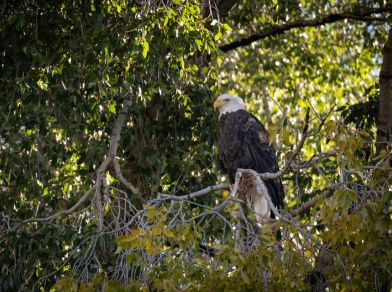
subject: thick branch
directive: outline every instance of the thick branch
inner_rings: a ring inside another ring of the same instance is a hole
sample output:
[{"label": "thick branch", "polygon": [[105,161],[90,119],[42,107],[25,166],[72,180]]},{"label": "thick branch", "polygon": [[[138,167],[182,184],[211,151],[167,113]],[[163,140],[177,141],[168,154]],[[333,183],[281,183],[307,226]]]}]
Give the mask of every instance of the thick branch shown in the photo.
[{"label": "thick branch", "polygon": [[101,188],[103,181],[105,177],[105,173],[110,163],[114,160],[117,153],[119,142],[121,135],[121,131],[131,107],[132,103],[131,97],[128,95],[125,99],[123,103],[122,109],[117,118],[115,122],[110,140],[110,144],[107,155],[106,159],[103,161],[98,169],[97,175],[95,195],[95,201],[98,213],[99,223],[99,227],[101,231],[104,224],[104,212],[103,208],[101,192]]},{"label": "thick branch", "polygon": [[120,181],[122,183],[127,187],[136,195],[140,198],[141,198],[139,190],[135,187],[134,187],[132,183],[130,182],[122,175],[119,163],[118,163],[117,159],[113,158],[112,160],[112,164],[113,164],[115,170],[116,176]]},{"label": "thick branch", "polygon": [[303,20],[299,20],[294,22],[288,23],[281,25],[274,26],[261,32],[228,44],[221,46],[220,49],[221,51],[226,52],[236,49],[240,47],[246,46],[252,43],[268,37],[283,33],[294,28],[311,27],[315,27],[347,19],[353,20],[366,21],[386,21],[386,18],[376,18],[371,16],[372,14],[390,12],[390,7],[385,7],[381,8],[374,8],[359,12],[347,12],[339,14],[336,13],[327,15],[323,17],[314,19]]},{"label": "thick branch", "polygon": [[159,196],[165,199],[176,200],[185,200],[190,199],[201,196],[220,190],[229,190],[229,185],[222,183],[217,185],[207,187],[198,191],[181,196],[169,195],[161,193],[158,193],[158,197]]},{"label": "thick branch", "polygon": [[320,195],[316,196],[309,201],[303,204],[297,208],[290,212],[290,214],[293,218],[307,211],[313,207],[319,200],[325,199],[331,197],[335,191],[342,187],[342,184],[334,184],[329,187],[330,188],[324,190]]},{"label": "thick branch", "polygon": [[108,156],[114,157],[116,156],[119,142],[121,131],[126,118],[128,115],[132,104],[132,100],[129,96],[124,100],[122,109],[117,118],[115,122],[115,124],[112,131],[111,140],[110,146],[108,152]]},{"label": "thick branch", "polygon": [[[52,220],[58,217],[65,216],[73,213],[81,204],[85,202],[90,195],[95,191],[95,196],[97,200],[97,206],[101,215],[102,209],[101,211],[102,206],[100,203],[100,191],[103,177],[106,170],[109,165],[114,159],[117,153],[118,146],[121,132],[123,125],[132,105],[132,101],[130,97],[127,97],[124,101],[122,109],[117,118],[114,125],[110,141],[110,145],[107,154],[107,158],[103,160],[97,171],[97,180],[95,184],[86,192],[83,195],[76,204],[69,209],[61,211],[47,217],[39,218],[31,218],[23,221],[23,223],[35,222],[48,221]],[[132,185],[130,183],[126,185],[129,187]],[[136,190],[135,188],[132,189]]]},{"label": "thick branch", "polygon": [[382,67],[380,73],[380,79],[379,83],[380,87],[379,108],[378,116],[376,121],[377,127],[377,153],[380,153],[383,149],[387,150],[387,145],[391,142],[392,128],[392,27],[389,31],[388,38],[383,50],[383,60]]}]

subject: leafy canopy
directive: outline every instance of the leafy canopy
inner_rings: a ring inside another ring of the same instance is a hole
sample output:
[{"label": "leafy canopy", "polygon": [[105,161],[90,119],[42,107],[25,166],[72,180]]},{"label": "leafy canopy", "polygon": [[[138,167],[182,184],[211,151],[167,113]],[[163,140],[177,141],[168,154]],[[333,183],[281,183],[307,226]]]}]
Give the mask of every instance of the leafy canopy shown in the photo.
[{"label": "leafy canopy", "polygon": [[[390,288],[391,237],[391,179],[380,174],[391,170],[374,156],[374,120],[377,80],[382,57],[381,50],[386,40],[386,21],[344,20],[321,26],[294,28],[228,52],[219,51],[221,46],[259,32],[296,21],[346,12],[354,13],[387,5],[386,1],[245,1],[238,3],[224,20],[214,21],[202,17],[203,5],[200,1],[56,1],[29,0],[4,4],[0,23],[1,39],[0,110],[0,211],[1,217],[0,290],[40,289],[92,291],[99,288],[116,291],[134,289],[149,290],[307,290],[313,276],[322,273],[332,290],[361,290]],[[196,196],[194,192],[217,183],[222,177],[216,162],[217,116],[211,105],[217,94],[228,91],[244,97],[250,110],[266,124],[283,168],[301,143],[307,108],[311,113],[306,140],[283,178],[286,195],[286,210],[281,212],[285,219],[263,227],[262,233],[251,230],[254,214],[249,212],[249,227],[244,231],[239,223],[239,206],[225,186]],[[121,130],[116,159],[124,180],[120,179],[113,163],[100,175],[99,169],[113,139],[113,130],[127,98],[133,102]],[[77,203],[91,186],[95,186],[90,197],[66,216],[59,216],[52,220],[20,222],[30,218],[42,218],[69,209]],[[312,207],[294,217],[293,209],[313,200]],[[124,179],[139,190],[137,195],[127,188]]]}]

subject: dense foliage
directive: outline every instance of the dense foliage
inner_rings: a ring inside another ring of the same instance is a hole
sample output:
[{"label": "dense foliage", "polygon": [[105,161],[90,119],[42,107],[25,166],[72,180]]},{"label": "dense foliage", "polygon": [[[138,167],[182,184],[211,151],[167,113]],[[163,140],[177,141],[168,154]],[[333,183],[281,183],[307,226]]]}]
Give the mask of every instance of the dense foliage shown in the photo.
[{"label": "dense foliage", "polygon": [[[391,173],[389,152],[376,153],[374,142],[376,136],[375,119],[378,107],[378,77],[388,26],[387,1],[315,1],[293,0],[239,1],[224,19],[213,13],[214,7],[196,0],[148,1],[59,1],[28,0],[6,2],[1,6],[0,83],[0,290],[114,290],[280,290],[306,290],[317,282],[336,290],[385,290],[391,288],[392,241],[391,236]],[[241,230],[238,202],[225,184],[198,194],[194,192],[223,181],[216,161],[217,117],[211,103],[220,94],[228,91],[244,97],[249,109],[267,126],[271,140],[278,150],[286,196],[282,219],[258,229],[251,211],[247,230]],[[285,24],[340,13],[358,15],[324,25],[298,26],[226,52],[219,49],[224,45]],[[369,16],[361,16],[366,10],[379,8],[387,10]],[[117,151],[110,152],[116,140],[116,133],[120,135]],[[296,214],[302,204],[313,201],[311,206]],[[310,120],[304,117],[309,108]]]}]

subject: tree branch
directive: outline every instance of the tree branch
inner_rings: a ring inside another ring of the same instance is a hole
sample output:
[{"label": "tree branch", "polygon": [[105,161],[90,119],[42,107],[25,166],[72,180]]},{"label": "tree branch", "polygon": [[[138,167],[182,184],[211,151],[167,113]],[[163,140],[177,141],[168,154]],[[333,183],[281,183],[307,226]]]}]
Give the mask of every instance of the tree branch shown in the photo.
[{"label": "tree branch", "polygon": [[[103,221],[102,215],[103,213],[100,195],[101,191],[102,180],[104,177],[105,172],[110,163],[113,162],[115,168],[119,165],[114,162],[116,156],[122,128],[125,122],[126,117],[130,110],[132,103],[131,97],[127,96],[124,101],[122,109],[117,118],[113,127],[112,134],[110,140],[110,145],[107,153],[107,157],[103,160],[98,169],[97,174],[97,179],[95,184],[86,192],[83,195],[76,204],[69,209],[61,211],[47,217],[37,218],[30,218],[21,222],[23,223],[36,222],[49,221],[58,217],[68,215],[74,212],[82,203],[86,201],[89,196],[94,192],[97,202],[97,206],[100,218],[100,222],[102,225]],[[126,181],[124,177],[124,180],[119,179],[122,182],[133,190],[136,190],[134,193],[137,193],[138,190],[129,183],[124,183]]]},{"label": "tree branch", "polygon": [[140,198],[141,198],[141,196],[139,191],[136,187],[135,188],[131,182],[130,182],[122,175],[120,167],[118,162],[117,159],[113,158],[112,160],[112,164],[113,164],[115,170],[116,176],[120,181],[122,183],[127,187],[136,195]]},{"label": "tree branch", "polygon": [[63,216],[68,215],[72,213],[83,203],[87,200],[87,199],[93,192],[96,188],[96,186],[94,185],[86,192],[83,195],[75,205],[74,205],[69,209],[58,212],[47,217],[37,218],[30,218],[23,221],[22,223],[36,222],[49,221],[57,218]]},{"label": "tree branch", "polygon": [[390,12],[391,8],[387,6],[382,8],[374,8],[366,10],[359,12],[345,12],[340,14],[336,13],[330,14],[320,18],[300,20],[289,23],[274,26],[258,33],[222,46],[220,48],[221,51],[226,52],[236,49],[240,47],[246,46],[252,43],[268,37],[283,33],[294,28],[311,27],[315,27],[347,19],[359,21],[387,21],[387,18],[380,18],[370,16],[376,13],[381,13]]},{"label": "tree branch", "polygon": [[112,131],[111,140],[110,146],[108,152],[108,156],[114,157],[116,156],[119,142],[121,131],[126,118],[128,115],[132,104],[132,100],[131,97],[127,96],[124,101],[122,109],[117,118],[115,122],[115,124]]},{"label": "tree branch", "polygon": [[229,190],[229,185],[222,183],[217,185],[207,187],[198,191],[181,196],[170,195],[161,193],[158,193],[158,197],[161,197],[168,200],[183,200],[190,199],[208,194],[215,191],[222,190]]},{"label": "tree branch", "polygon": [[331,197],[335,191],[341,188],[343,184],[337,183],[339,184],[334,184],[329,187],[329,188],[324,190],[321,194],[316,196],[310,200],[311,201],[306,202],[292,211],[290,213],[291,217],[295,217],[307,211],[313,207],[319,200]]}]

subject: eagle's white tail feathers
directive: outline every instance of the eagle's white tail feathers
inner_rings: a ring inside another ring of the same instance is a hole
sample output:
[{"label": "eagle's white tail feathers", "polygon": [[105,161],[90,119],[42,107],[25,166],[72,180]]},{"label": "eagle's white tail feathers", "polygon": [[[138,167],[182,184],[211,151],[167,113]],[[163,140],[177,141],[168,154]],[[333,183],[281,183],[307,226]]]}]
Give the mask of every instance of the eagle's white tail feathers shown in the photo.
[{"label": "eagle's white tail feathers", "polygon": [[253,186],[248,192],[248,199],[250,202],[254,210],[256,217],[256,219],[259,224],[263,224],[269,222],[270,218],[270,214],[271,210],[268,204],[268,202],[264,195],[257,192],[255,188]]}]

